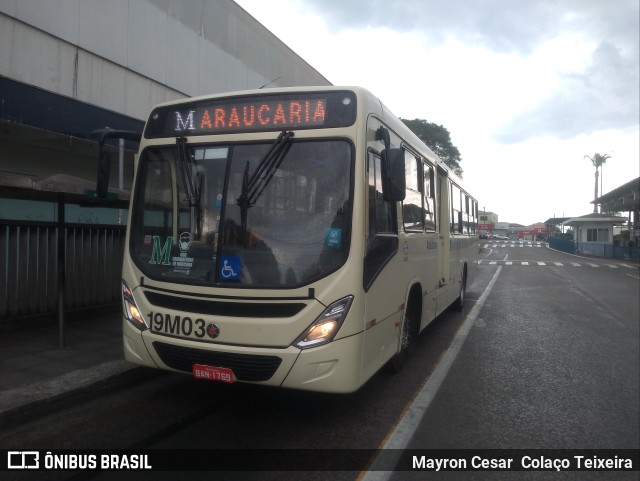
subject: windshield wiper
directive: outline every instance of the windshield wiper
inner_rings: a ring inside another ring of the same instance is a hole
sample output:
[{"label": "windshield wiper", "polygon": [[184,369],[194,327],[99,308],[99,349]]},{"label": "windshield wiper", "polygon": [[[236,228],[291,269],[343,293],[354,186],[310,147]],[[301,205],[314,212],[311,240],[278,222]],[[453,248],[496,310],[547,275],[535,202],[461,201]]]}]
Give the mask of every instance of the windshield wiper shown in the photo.
[{"label": "windshield wiper", "polygon": [[242,191],[237,200],[237,205],[243,208],[248,208],[255,204],[262,193],[279,167],[290,145],[289,141],[295,134],[291,131],[282,131],[265,156],[259,163],[254,173],[249,177],[249,171],[250,163],[247,162],[244,173]]},{"label": "windshield wiper", "polygon": [[246,232],[247,214],[248,209],[255,204],[275,174],[283,160],[290,146],[290,140],[294,135],[293,131],[282,131],[274,142],[269,150],[259,163],[254,173],[249,176],[250,162],[247,161],[244,173],[241,193],[236,202],[241,209],[241,218],[243,237]]},{"label": "windshield wiper", "polygon": [[190,207],[199,206],[200,204],[200,183],[199,174],[196,174],[196,183],[192,176],[192,157],[188,150],[186,137],[177,137],[176,142],[177,152],[183,181],[183,185],[186,195],[186,199]]},{"label": "windshield wiper", "polygon": [[194,239],[199,239],[201,234],[200,230],[201,218],[201,194],[203,178],[202,174],[197,172],[194,179],[192,175],[192,166],[195,162],[187,146],[187,137],[176,137],[176,143],[177,153],[180,166],[181,176],[183,180],[183,185],[186,195],[186,200],[190,208],[195,208],[193,223],[194,227]]}]

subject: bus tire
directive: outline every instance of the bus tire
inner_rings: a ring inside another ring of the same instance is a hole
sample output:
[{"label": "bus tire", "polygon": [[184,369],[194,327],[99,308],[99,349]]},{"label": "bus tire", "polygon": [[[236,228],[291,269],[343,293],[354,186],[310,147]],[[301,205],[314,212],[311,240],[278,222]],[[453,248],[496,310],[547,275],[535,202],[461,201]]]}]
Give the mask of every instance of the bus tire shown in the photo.
[{"label": "bus tire", "polygon": [[465,267],[462,276],[460,284],[460,288],[459,295],[454,304],[454,309],[458,312],[462,312],[464,308],[464,304],[466,295],[466,277],[467,279],[466,270],[466,265]]},{"label": "bus tire", "polygon": [[401,371],[412,352],[417,335],[419,331],[419,325],[421,316],[420,313],[421,307],[416,304],[415,298],[414,301],[410,302],[405,312],[403,323],[399,349],[390,362],[390,366],[393,373],[397,373]]}]

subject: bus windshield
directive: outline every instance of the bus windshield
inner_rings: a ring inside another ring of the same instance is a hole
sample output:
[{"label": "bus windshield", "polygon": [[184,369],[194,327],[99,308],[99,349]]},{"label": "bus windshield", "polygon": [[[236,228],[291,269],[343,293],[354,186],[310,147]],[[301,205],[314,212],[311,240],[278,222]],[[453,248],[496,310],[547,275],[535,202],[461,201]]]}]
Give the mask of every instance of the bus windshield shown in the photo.
[{"label": "bus windshield", "polygon": [[[353,145],[343,140],[296,141],[285,139],[286,144],[274,149],[274,143],[212,144],[189,144],[180,140],[174,145],[146,148],[141,155],[135,196],[133,201],[130,240],[131,256],[140,270],[151,279],[190,284],[271,288],[293,287],[307,284],[337,270],[347,259],[351,234]],[[277,162],[265,162],[275,151]],[[246,194],[249,182],[252,192]]]}]

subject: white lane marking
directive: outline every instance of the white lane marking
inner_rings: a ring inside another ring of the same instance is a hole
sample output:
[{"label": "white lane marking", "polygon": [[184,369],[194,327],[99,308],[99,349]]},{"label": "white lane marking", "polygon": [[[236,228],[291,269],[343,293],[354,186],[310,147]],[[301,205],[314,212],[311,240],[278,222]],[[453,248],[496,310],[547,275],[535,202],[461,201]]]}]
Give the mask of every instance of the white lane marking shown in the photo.
[{"label": "white lane marking", "polygon": [[[425,413],[437,393],[448,373],[450,368],[458,355],[470,331],[486,301],[502,269],[498,267],[487,287],[478,300],[463,323],[450,345],[433,372],[409,406],[404,410],[404,414],[391,433],[387,435],[380,449],[397,451],[392,454],[394,463],[398,460],[402,450],[407,448]],[[364,476],[359,476],[357,481],[388,481],[394,473],[393,471],[381,471],[377,469],[382,462],[379,454],[373,461]],[[385,456],[386,461],[392,456]]]},{"label": "white lane marking", "polygon": [[479,259],[479,263],[480,262],[487,258],[493,251],[494,250],[490,249],[489,253],[483,257],[484,258]]}]

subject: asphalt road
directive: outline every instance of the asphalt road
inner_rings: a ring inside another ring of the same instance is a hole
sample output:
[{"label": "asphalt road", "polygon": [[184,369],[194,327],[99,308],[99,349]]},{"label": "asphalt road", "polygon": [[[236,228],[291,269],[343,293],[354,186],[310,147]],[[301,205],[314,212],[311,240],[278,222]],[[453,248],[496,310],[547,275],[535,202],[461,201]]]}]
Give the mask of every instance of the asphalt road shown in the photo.
[{"label": "asphalt road", "polygon": [[[0,447],[15,449],[122,449],[126,448],[233,449],[256,449],[380,448],[448,349],[468,313],[497,272],[496,281],[442,385],[421,420],[409,447],[416,449],[475,448],[640,448],[639,352],[640,278],[638,270],[602,260],[582,259],[543,248],[506,246],[493,243],[482,249],[478,277],[467,293],[465,313],[448,312],[432,323],[418,340],[418,348],[401,373],[393,375],[383,370],[358,392],[350,395],[330,395],[235,385],[230,386],[200,381],[182,375],[152,371],[145,382],[101,395],[0,433]],[[188,479],[313,479],[355,480],[361,472],[314,472],[298,473],[189,473]],[[467,473],[465,479],[555,479],[552,473]],[[89,473],[89,479],[176,479],[176,473]],[[83,474],[41,473],[5,479],[88,479]],[[590,478],[581,473],[559,473],[579,475],[568,479],[628,479],[620,474]],[[430,479],[460,479],[459,473],[430,473]],[[397,473],[393,479],[424,479],[424,473]]]},{"label": "asphalt road", "polygon": [[421,447],[430,448],[638,448],[640,441],[638,412],[639,400],[639,281],[637,269],[629,269],[619,263],[574,257],[547,249],[494,247],[481,264],[481,269],[501,269],[495,285],[438,397],[431,407],[424,431],[430,434],[421,438]]},{"label": "asphalt road", "polygon": [[[412,449],[468,449],[638,449],[640,445],[640,376],[639,367],[640,273],[623,262],[583,258],[536,247],[511,247],[502,243],[490,243],[481,256],[480,268],[483,276],[498,271],[496,282],[446,379],[426,413],[411,444]],[[450,478],[443,473],[441,479],[636,479],[639,473],[458,473]],[[403,473],[391,479],[423,479]]]},{"label": "asphalt road", "polygon": [[495,285],[436,401],[432,406],[421,446],[436,448],[638,448],[640,443],[639,420],[639,355],[640,283],[637,270],[626,268],[619,263],[580,258],[542,248],[493,247],[481,264],[482,269],[501,269]]}]

